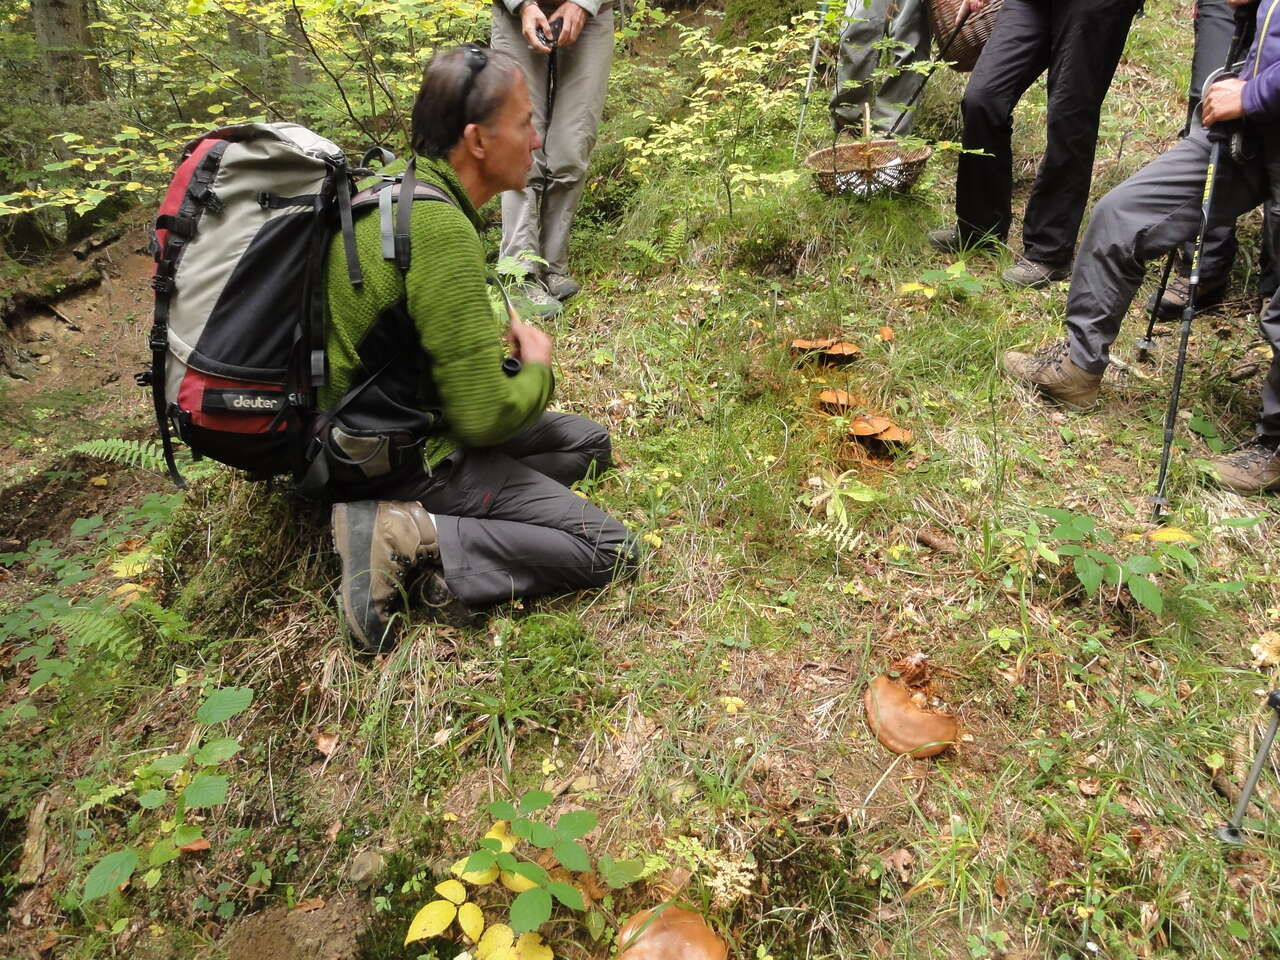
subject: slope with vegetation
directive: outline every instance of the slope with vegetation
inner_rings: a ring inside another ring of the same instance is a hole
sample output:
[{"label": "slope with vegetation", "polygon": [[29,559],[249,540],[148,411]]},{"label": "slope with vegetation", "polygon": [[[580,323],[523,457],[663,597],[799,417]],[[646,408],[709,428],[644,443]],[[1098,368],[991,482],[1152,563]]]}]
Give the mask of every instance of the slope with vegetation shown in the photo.
[{"label": "slope with vegetation", "polygon": [[[1231,957],[1280,953],[1273,775],[1265,775],[1247,847],[1226,852],[1215,837],[1266,719],[1259,698],[1280,656],[1274,501],[1228,495],[1202,480],[1207,453],[1248,435],[1264,363],[1247,300],[1197,322],[1165,527],[1147,522],[1173,350],[1166,335],[1149,367],[1121,344],[1098,411],[1074,416],[1044,406],[997,374],[998,352],[1058,335],[1064,288],[1011,293],[994,282],[1008,254],[952,262],[928,250],[925,229],[947,223],[953,162],[941,152],[911,194],[860,200],[819,195],[791,153],[814,15],[785,30],[735,36],[712,9],[667,11],[631,5],[575,246],[585,290],[555,323],[560,408],[610,424],[620,469],[580,491],[625,519],[648,546],[640,579],[603,592],[498,608],[482,628],[460,630],[419,619],[395,653],[372,663],[355,658],[341,632],[325,512],[207,463],[185,464],[190,490],[169,489],[131,373],[145,359],[145,208],[125,217],[123,235],[91,253],[102,282],[65,299],[46,293],[13,318],[0,406],[5,494],[0,500],[0,902],[7,920],[0,957],[421,957],[504,956],[501,925],[535,933],[515,955],[607,956],[624,917],[666,899],[701,910],[739,957]],[[295,116],[353,146],[400,130],[421,52],[434,40],[482,36],[487,12],[476,4],[142,4],[98,0],[99,99],[4,117],[30,131],[0,169],[11,236],[79,239],[101,201],[125,193],[153,199],[181,137],[221,116]],[[1135,28],[1106,106],[1093,187],[1097,196],[1165,148],[1180,125],[1190,46],[1189,4],[1152,0]],[[866,684],[918,651],[962,730],[959,743],[928,761],[889,754],[866,729]],[[922,135],[955,140],[961,77],[940,70],[926,95]],[[1019,106],[1016,148],[1024,189],[1042,145],[1044,87]],[[852,363],[825,367],[788,349],[795,338],[837,337],[860,348]],[[38,55],[21,8],[0,8],[15,30],[0,52],[14,77]],[[862,415],[885,416],[913,433],[912,442],[868,446],[848,433]],[[51,266],[13,262],[3,269],[35,291]],[[811,109],[803,142],[818,146],[826,135],[822,108]]]}]

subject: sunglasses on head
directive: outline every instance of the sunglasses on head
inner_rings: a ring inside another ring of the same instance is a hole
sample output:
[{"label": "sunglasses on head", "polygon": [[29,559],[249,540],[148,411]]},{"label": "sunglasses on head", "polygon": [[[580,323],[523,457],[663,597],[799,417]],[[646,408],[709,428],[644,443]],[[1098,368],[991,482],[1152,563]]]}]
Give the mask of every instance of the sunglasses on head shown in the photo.
[{"label": "sunglasses on head", "polygon": [[464,64],[467,70],[467,74],[463,87],[461,100],[464,110],[468,98],[474,87],[476,79],[479,74],[489,62],[489,57],[486,49],[474,44],[463,44]]}]

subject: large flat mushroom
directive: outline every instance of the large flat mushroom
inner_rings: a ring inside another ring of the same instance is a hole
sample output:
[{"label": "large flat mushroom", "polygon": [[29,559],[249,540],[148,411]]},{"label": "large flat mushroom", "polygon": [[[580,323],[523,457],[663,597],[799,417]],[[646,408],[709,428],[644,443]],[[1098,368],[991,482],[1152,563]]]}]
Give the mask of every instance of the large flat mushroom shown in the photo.
[{"label": "large flat mushroom", "polygon": [[728,951],[727,944],[710,929],[701,915],[669,904],[659,911],[645,910],[633,915],[620,930],[617,941],[622,950],[616,960],[727,960]]},{"label": "large flat mushroom", "polygon": [[903,684],[884,676],[880,676],[871,681],[864,699],[869,726],[880,742],[895,753],[908,754],[917,759],[931,757],[940,753],[957,740],[958,733],[957,720],[949,714],[919,706],[913,700],[912,692]]}]

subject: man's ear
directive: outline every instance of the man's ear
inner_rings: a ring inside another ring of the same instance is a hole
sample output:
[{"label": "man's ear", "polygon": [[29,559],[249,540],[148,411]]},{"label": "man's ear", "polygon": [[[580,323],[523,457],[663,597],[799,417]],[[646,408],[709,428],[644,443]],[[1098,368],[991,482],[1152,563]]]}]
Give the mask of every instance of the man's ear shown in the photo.
[{"label": "man's ear", "polygon": [[479,125],[475,123],[469,123],[464,128],[462,135],[462,144],[470,155],[477,160],[483,160],[486,152],[481,137],[481,133]]}]

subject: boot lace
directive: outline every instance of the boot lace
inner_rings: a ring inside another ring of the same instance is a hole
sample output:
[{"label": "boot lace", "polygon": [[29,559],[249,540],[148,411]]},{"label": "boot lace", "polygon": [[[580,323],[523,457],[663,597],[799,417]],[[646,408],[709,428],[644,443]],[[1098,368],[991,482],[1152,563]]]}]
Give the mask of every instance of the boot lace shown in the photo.
[{"label": "boot lace", "polygon": [[1277,457],[1277,449],[1261,437],[1254,437],[1239,449],[1229,455],[1227,459],[1236,467],[1242,470],[1250,470],[1261,467]]},{"label": "boot lace", "polygon": [[1047,345],[1035,351],[1032,356],[1032,362],[1036,373],[1042,372],[1047,368],[1059,366],[1069,355],[1068,341],[1064,339]]}]

